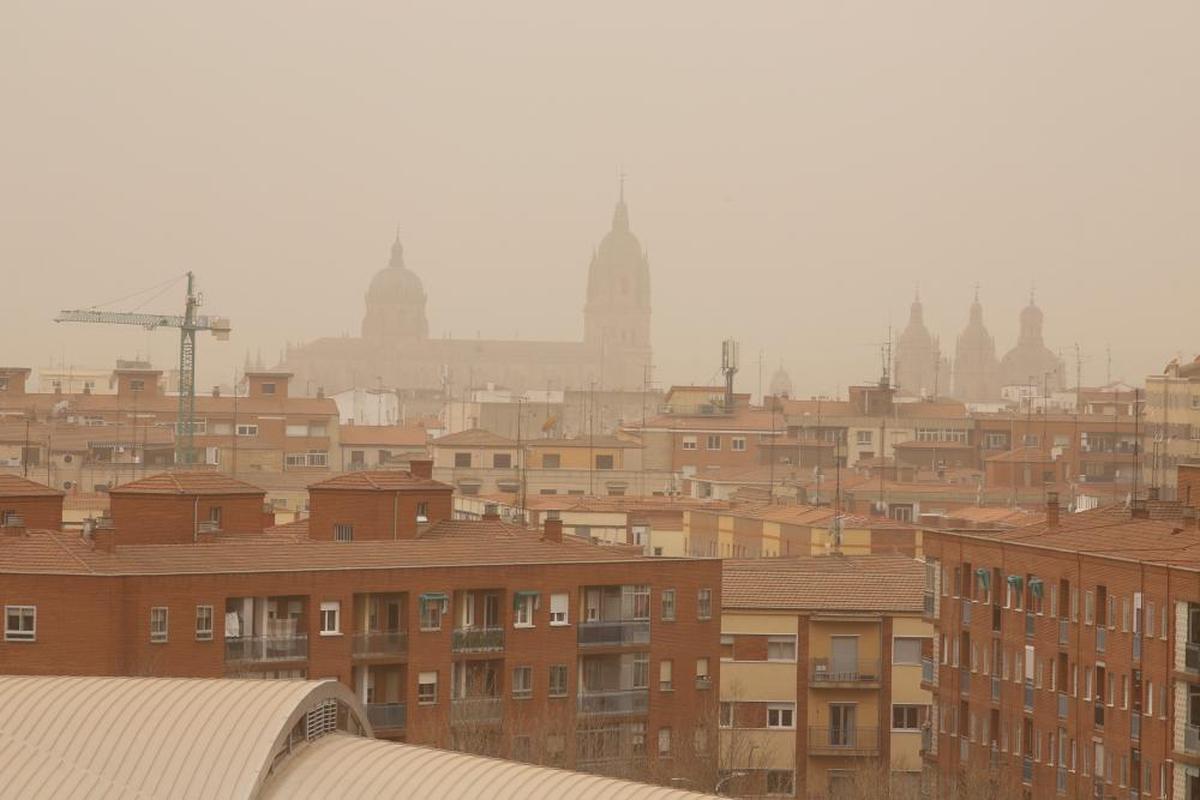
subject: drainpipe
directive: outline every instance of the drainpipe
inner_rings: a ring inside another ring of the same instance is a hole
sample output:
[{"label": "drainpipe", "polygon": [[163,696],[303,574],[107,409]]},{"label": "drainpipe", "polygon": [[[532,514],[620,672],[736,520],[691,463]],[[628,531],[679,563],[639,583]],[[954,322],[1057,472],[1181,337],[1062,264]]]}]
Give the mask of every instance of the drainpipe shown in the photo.
[{"label": "drainpipe", "polygon": [[392,530],[392,537],[394,541],[398,538],[398,528],[397,524],[398,508],[398,497],[399,491],[393,493],[393,503],[391,524]]},{"label": "drainpipe", "polygon": [[193,506],[193,543],[198,542],[198,507],[199,497],[198,495],[194,497]]}]

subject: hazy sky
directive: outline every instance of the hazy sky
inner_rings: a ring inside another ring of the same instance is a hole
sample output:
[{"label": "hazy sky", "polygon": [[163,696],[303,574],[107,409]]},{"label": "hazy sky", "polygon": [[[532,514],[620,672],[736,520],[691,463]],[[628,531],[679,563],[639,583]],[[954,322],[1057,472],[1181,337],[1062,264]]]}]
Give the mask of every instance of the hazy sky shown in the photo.
[{"label": "hazy sky", "polygon": [[[739,338],[745,362],[786,363],[801,393],[826,392],[878,375],[877,342],[906,321],[914,284],[920,282],[928,323],[951,353],[977,280],[1000,352],[1014,342],[1018,311],[1035,280],[1051,348],[1083,345],[1086,382],[1103,381],[1105,344],[1112,342],[1114,375],[1139,380],[1178,352],[1194,356],[1200,249],[1200,2],[1051,2],[486,2],[6,2],[0,8],[0,365],[101,365],[148,350],[162,367],[178,358],[175,333],[52,324],[55,310],[110,301],[194,269],[212,312],[233,318],[233,340],[199,345],[200,384],[227,380],[248,349],[273,362],[284,342],[358,331],[367,282],[384,263],[397,225],[411,266],[426,282],[432,335],[579,339],[587,262],[609,222],[622,165],[634,229],[650,251],[657,373],[662,382],[708,381],[719,362],[721,338]],[[182,304],[178,287],[146,307],[169,312]],[[757,389],[757,365],[746,363],[744,389]]]}]

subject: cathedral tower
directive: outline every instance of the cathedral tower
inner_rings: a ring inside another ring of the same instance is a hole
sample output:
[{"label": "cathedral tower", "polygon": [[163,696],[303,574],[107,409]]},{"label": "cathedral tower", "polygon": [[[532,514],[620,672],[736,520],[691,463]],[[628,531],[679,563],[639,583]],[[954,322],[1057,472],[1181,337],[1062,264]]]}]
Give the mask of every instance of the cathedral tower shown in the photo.
[{"label": "cathedral tower", "polygon": [[362,338],[378,342],[423,340],[428,337],[428,325],[426,317],[426,295],[420,278],[405,266],[403,248],[398,235],[392,246],[390,259],[387,267],[377,273],[372,280],[366,296],[366,312],[362,326]]},{"label": "cathedral tower", "polygon": [[954,396],[965,402],[976,403],[996,400],[1000,397],[997,360],[994,340],[983,323],[983,311],[977,291],[969,312],[969,322],[957,339],[954,368]]},{"label": "cathedral tower", "polygon": [[933,397],[948,387],[950,376],[947,362],[941,357],[939,340],[931,334],[924,324],[922,304],[918,293],[911,306],[909,323],[897,339],[895,362],[895,381],[900,394],[910,396]]},{"label": "cathedral tower", "polygon": [[1006,353],[1000,364],[1000,378],[1002,386],[1032,384],[1040,389],[1044,383],[1049,392],[1054,392],[1064,386],[1062,361],[1043,342],[1043,313],[1037,305],[1031,291],[1029,305],[1021,311],[1019,337],[1016,346]]},{"label": "cathedral tower", "polygon": [[584,342],[588,345],[603,352],[609,388],[633,388],[640,385],[642,366],[650,361],[650,276],[647,256],[636,236],[631,231],[622,185],[620,196],[614,212],[611,230],[602,239],[589,265],[587,293],[584,311]]}]

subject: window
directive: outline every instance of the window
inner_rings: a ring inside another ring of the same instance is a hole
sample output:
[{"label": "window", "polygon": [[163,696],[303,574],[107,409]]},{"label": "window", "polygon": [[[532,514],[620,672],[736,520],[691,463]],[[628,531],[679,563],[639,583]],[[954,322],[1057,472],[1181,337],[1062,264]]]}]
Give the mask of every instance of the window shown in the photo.
[{"label": "window", "polygon": [[561,626],[569,624],[569,595],[566,593],[552,593],[550,597],[550,625],[555,626]]},{"label": "window", "polygon": [[561,455],[557,453],[547,453],[542,455],[542,469],[559,469],[561,466]]},{"label": "window", "polygon": [[681,448],[684,450],[697,450],[697,436],[682,436]]},{"label": "window", "polygon": [[143,391],[145,388],[145,381],[142,379],[131,379],[129,386],[132,391]]},{"label": "window", "polygon": [[165,643],[168,639],[168,611],[167,607],[152,607],[150,610],[150,641],[153,643]]},{"label": "window", "polygon": [[665,621],[673,621],[676,617],[676,593],[674,589],[663,589],[661,596],[661,618]]},{"label": "window", "polygon": [[695,680],[697,688],[709,688],[711,685],[711,677],[709,671],[709,661],[708,657],[701,657],[696,659],[696,676]]},{"label": "window", "polygon": [[1094,624],[1095,606],[1095,599],[1092,591],[1085,591],[1084,618],[1085,625],[1090,625]]},{"label": "window", "polygon": [[566,665],[551,665],[549,669],[549,697],[563,697],[567,696],[568,669]]},{"label": "window", "polygon": [[5,641],[36,641],[36,606],[10,605],[5,607]]},{"label": "window", "polygon": [[732,702],[724,701],[719,703],[719,727],[724,728],[733,728],[734,707]]},{"label": "window", "polygon": [[259,430],[259,426],[256,424],[238,424],[236,427],[236,435],[240,437],[254,437],[258,436]]},{"label": "window", "polygon": [[513,669],[512,695],[514,699],[527,699],[531,698],[533,693],[532,684],[532,666],[518,666]]},{"label": "window", "polygon": [[438,674],[435,670],[429,672],[420,672],[418,676],[418,703],[422,705],[437,704]]},{"label": "window", "polygon": [[210,605],[196,605],[196,621],[195,638],[199,641],[210,641],[213,637],[213,607]]},{"label": "window", "polygon": [[720,638],[720,658],[724,661],[731,661],[734,657],[734,637],[731,635],[722,635]]},{"label": "window", "polygon": [[893,637],[893,663],[900,665],[920,665],[921,659],[922,639],[915,637]]},{"label": "window", "polygon": [[720,435],[712,434],[708,434],[706,441],[706,449],[710,451],[719,451],[721,448],[721,439]]},{"label": "window", "polygon": [[472,466],[472,454],[469,452],[456,452],[454,455],[454,467],[459,468],[468,468]]},{"label": "window", "polygon": [[746,441],[745,437],[731,437],[731,449],[735,452],[744,452],[746,449]]},{"label": "window", "polygon": [[419,606],[420,628],[424,631],[436,631],[442,628],[442,618],[447,601],[446,595],[422,595]]},{"label": "window", "polygon": [[778,637],[769,637],[767,644],[767,661],[787,661],[791,662],[796,660],[796,638],[793,636],[782,636]]},{"label": "window", "polygon": [[712,613],[712,594],[711,589],[699,589],[697,600],[697,618],[701,620],[711,619]]},{"label": "window", "polygon": [[223,509],[219,506],[214,506],[209,508],[209,520],[213,528],[218,531],[222,529]]},{"label": "window", "polygon": [[670,757],[671,753],[671,728],[665,727],[658,730],[658,751],[659,757],[664,758]]},{"label": "window", "polygon": [[893,706],[892,713],[892,730],[919,730],[920,726],[920,712],[922,707],[918,705],[902,705],[898,704]]},{"label": "window", "polygon": [[340,523],[334,525],[334,541],[339,542],[353,542],[353,526],[349,524]]},{"label": "window", "polygon": [[645,652],[634,653],[632,684],[632,688],[637,689],[647,689],[649,684],[649,654]]},{"label": "window", "polygon": [[320,635],[325,636],[340,635],[340,601],[322,601],[320,605]]},{"label": "window", "polygon": [[794,775],[792,771],[788,770],[766,770],[766,794],[776,796],[785,796],[790,797],[794,795]]},{"label": "window", "polygon": [[493,456],[493,468],[502,469],[507,469],[512,467],[512,456],[508,453],[495,453]]},{"label": "window", "polygon": [[795,708],[794,704],[789,703],[787,704],[770,704],[767,708],[767,728],[780,728],[791,729],[795,727]]},{"label": "window", "polygon": [[660,674],[659,687],[661,691],[673,691],[673,660],[669,659],[660,660]]},{"label": "window", "polygon": [[276,392],[276,384],[273,382],[265,382],[261,384],[261,390],[262,394],[267,395],[274,395]]},{"label": "window", "polygon": [[514,627],[521,628],[529,628],[534,626],[534,613],[539,595],[534,592],[527,592],[519,591],[514,594]]},{"label": "window", "polygon": [[601,470],[612,470],[614,467],[614,457],[610,454],[599,454],[595,456],[595,468]]},{"label": "window", "polygon": [[429,523],[429,508],[427,502],[418,502],[416,508],[416,513],[415,515],[417,523]]},{"label": "window", "polygon": [[300,424],[290,423],[285,426],[285,436],[295,438],[308,436],[309,428],[307,423],[298,423]]}]

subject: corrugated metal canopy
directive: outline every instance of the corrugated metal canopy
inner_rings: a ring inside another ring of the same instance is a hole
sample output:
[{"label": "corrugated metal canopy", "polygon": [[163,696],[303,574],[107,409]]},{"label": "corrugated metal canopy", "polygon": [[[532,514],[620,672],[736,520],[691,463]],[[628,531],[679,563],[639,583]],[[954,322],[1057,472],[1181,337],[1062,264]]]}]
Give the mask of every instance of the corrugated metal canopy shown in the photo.
[{"label": "corrugated metal canopy", "polygon": [[365,799],[419,798],[423,800],[561,800],[694,800],[710,796],[669,788],[412,745],[334,734],[315,741],[279,767],[264,787],[263,800],[325,800],[332,797]]},{"label": "corrugated metal canopy", "polygon": [[291,729],[307,712],[328,699],[340,700],[361,718],[360,708],[349,690],[335,682],[146,678],[0,676],[0,764],[0,797],[41,798],[255,798],[276,754],[286,747]]}]

